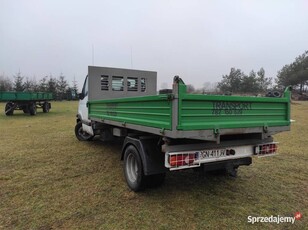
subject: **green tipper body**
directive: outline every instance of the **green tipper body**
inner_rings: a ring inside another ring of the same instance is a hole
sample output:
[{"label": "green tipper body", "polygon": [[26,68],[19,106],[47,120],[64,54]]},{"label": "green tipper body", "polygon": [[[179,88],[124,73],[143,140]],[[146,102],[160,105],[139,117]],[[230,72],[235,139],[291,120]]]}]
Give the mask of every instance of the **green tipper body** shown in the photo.
[{"label": "green tipper body", "polygon": [[180,78],[174,85],[172,94],[167,94],[137,97],[132,97],[104,100],[94,100],[88,102],[90,119],[103,122],[114,121],[110,124],[113,124],[124,127],[130,124],[142,131],[143,126],[146,132],[148,127],[163,130],[169,130],[176,136],[174,133],[181,133],[181,136],[185,136],[184,132],[204,130],[211,130],[211,131],[227,129],[243,129],[242,132],[245,133],[245,128],[262,128],[262,130],[272,127],[285,127],[290,125],[290,91],[288,87],[281,98],[268,97],[236,96],[187,94],[186,92],[186,86]]}]

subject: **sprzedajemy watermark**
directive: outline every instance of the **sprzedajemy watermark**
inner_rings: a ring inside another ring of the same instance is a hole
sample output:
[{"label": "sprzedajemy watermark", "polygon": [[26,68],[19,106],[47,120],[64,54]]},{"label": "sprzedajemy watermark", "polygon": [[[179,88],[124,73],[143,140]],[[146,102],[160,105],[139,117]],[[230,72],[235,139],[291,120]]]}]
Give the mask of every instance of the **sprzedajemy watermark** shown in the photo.
[{"label": "sprzedajemy watermark", "polygon": [[295,220],[299,220],[302,218],[302,214],[300,212],[296,212],[294,216],[294,217],[289,216],[289,217],[277,215],[277,216],[272,215],[270,216],[262,216],[264,217],[258,216],[248,216],[247,219],[248,223],[254,224],[257,223],[278,223],[276,224],[285,223],[290,223],[294,224],[295,222]]}]

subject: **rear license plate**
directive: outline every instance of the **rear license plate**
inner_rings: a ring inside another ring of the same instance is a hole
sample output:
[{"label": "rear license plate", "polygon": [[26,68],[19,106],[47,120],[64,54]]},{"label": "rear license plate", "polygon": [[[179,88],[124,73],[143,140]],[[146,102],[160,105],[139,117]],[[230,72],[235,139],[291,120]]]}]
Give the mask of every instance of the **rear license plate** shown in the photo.
[{"label": "rear license plate", "polygon": [[215,149],[211,150],[204,150],[199,152],[199,160],[213,158],[217,158],[226,156],[226,149]]}]

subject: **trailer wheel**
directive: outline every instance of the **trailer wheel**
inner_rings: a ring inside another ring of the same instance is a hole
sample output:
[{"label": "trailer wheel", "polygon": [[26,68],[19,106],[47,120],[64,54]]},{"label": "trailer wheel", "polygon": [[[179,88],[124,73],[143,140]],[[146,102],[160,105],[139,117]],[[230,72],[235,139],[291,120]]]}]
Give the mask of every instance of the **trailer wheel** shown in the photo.
[{"label": "trailer wheel", "polygon": [[82,124],[82,122],[80,121],[76,124],[75,129],[75,134],[78,140],[81,141],[88,141],[92,140],[94,136],[91,135],[83,131]]},{"label": "trailer wheel", "polygon": [[143,172],[143,168],[140,156],[138,150],[132,145],[131,145],[126,148],[124,155],[124,173],[128,187],[132,190],[136,192],[141,190],[143,189],[145,184],[146,178]]},{"label": "trailer wheel", "polygon": [[9,116],[13,115],[14,109],[14,104],[12,102],[8,102],[5,107],[5,113],[8,117]]},{"label": "trailer wheel", "polygon": [[44,113],[48,113],[50,109],[49,104],[48,102],[44,102],[43,105],[43,111]]},{"label": "trailer wheel", "polygon": [[29,111],[30,115],[36,115],[37,111],[36,104],[35,103],[31,103],[30,105],[29,103]]}]

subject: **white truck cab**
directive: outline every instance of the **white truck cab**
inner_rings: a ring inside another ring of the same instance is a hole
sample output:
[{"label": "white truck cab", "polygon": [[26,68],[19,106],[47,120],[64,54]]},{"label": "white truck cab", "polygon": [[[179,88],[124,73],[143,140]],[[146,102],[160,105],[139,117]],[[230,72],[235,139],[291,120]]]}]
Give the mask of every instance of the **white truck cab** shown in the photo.
[{"label": "white truck cab", "polygon": [[88,99],[88,76],[87,76],[84,83],[82,90],[82,91],[79,95],[79,100],[78,109],[77,120],[78,122],[75,129],[75,132],[78,132],[81,139],[82,140],[89,140],[93,138],[94,136],[94,132],[91,125],[91,121],[88,116],[88,105],[87,107]]}]

